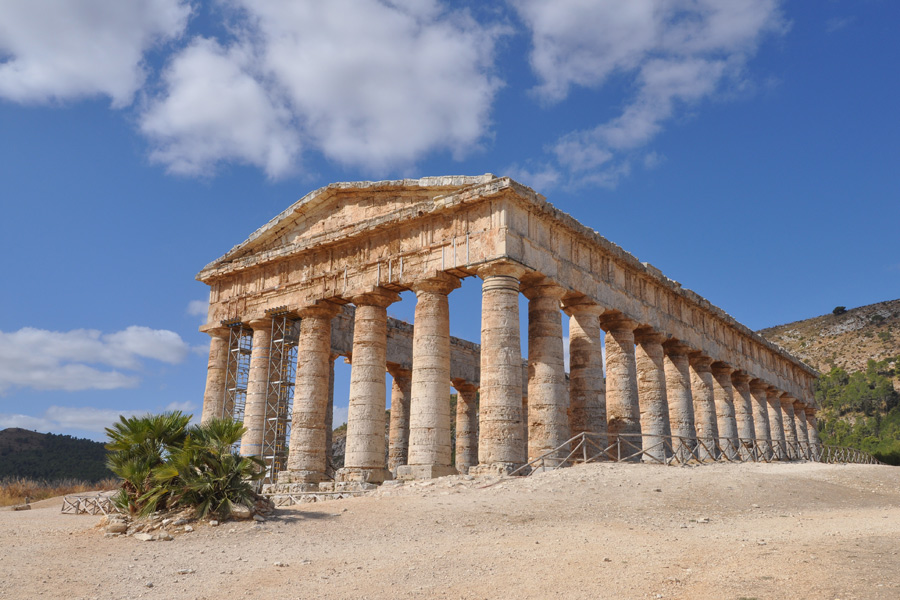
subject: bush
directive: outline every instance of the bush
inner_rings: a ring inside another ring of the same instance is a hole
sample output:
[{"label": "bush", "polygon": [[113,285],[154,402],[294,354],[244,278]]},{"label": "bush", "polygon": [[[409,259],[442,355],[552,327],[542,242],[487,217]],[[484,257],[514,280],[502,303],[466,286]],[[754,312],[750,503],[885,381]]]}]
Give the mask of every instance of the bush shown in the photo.
[{"label": "bush", "polygon": [[833,309],[833,314],[835,315],[839,315],[843,314],[847,312],[847,310],[845,306],[838,306]]}]

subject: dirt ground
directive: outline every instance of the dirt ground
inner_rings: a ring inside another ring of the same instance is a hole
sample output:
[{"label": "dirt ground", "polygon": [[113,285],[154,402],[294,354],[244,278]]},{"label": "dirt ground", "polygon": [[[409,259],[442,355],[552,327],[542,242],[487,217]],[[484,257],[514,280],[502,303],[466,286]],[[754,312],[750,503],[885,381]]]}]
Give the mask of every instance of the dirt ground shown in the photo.
[{"label": "dirt ground", "polygon": [[373,496],[283,508],[265,522],[228,522],[215,527],[202,523],[171,541],[142,542],[130,537],[106,537],[96,526],[100,517],[60,515],[61,500],[43,501],[27,512],[0,511],[0,598],[126,599],[343,598],[537,598],[892,599],[900,598],[900,469],[882,466],[799,464],[720,464],[695,467],[595,464],[513,480],[455,477],[383,488]]}]

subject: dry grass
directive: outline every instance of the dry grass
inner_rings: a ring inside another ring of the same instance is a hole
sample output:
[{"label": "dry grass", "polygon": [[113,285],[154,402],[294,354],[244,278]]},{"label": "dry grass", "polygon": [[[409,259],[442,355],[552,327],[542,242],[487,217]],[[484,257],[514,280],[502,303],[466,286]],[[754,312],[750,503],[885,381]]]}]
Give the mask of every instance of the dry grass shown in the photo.
[{"label": "dry grass", "polygon": [[51,481],[37,480],[20,477],[0,479],[0,506],[7,506],[21,504],[28,498],[32,502],[63,495],[93,491],[114,489],[119,487],[119,480],[112,478],[93,483],[75,480],[61,480]]}]

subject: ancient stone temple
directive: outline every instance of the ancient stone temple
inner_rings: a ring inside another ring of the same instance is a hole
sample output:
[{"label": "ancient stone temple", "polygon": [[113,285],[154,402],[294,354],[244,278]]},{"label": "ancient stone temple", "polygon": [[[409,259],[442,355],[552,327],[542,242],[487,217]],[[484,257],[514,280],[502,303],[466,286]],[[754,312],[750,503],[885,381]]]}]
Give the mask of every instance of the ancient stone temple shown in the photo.
[{"label": "ancient stone temple", "polygon": [[[544,466],[567,460],[567,441],[579,434],[589,435],[614,459],[738,459],[749,454],[767,460],[806,458],[818,444],[812,386],[816,372],[692,292],[553,207],[541,195],[511,179],[485,176],[333,184],[308,194],[200,272],[197,278],[210,286],[208,321],[201,329],[212,336],[203,417],[226,416],[242,419],[247,429],[241,452],[263,457],[277,481],[313,484],[327,480],[378,483],[392,477],[427,478],[458,472],[507,474],[540,457]],[[332,475],[329,463],[334,362],[340,356],[352,364],[345,466]],[[482,290],[480,346],[451,337],[448,297],[466,276],[480,279]],[[406,289],[416,293],[414,325],[387,318],[387,309]],[[564,367],[562,311],[569,315],[570,371]],[[389,433],[386,441],[386,375],[393,375]],[[527,318],[528,353],[523,365],[519,322]],[[459,392],[455,415],[450,414],[450,386]],[[527,314],[519,314],[519,293],[528,299]],[[455,455],[450,424],[455,419]]]}]

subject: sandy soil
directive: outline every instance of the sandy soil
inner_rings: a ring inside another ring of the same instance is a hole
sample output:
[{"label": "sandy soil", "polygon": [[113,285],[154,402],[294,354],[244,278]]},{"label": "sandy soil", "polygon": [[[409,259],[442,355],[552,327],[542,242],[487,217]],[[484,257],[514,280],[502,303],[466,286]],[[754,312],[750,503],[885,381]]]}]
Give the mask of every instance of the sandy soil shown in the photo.
[{"label": "sandy soil", "polygon": [[900,594],[900,468],[806,464],[722,464],[685,468],[601,463],[485,486],[497,480],[455,477],[382,489],[375,496],[305,505],[279,511],[264,523],[229,522],[213,528],[204,523],[170,541],[142,542],[129,537],[106,537],[96,527],[99,517],[60,515],[60,501],[44,501],[28,512],[0,511],[0,598],[203,599],[260,598],[516,598],[726,598],[897,599]]}]

